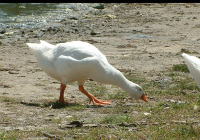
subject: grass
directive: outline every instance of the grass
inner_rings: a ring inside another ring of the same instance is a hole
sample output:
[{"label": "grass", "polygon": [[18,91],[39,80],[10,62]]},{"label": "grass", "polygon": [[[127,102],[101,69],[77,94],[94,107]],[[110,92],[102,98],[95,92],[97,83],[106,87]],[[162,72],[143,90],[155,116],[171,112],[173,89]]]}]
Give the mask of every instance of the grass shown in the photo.
[{"label": "grass", "polygon": [[187,49],[181,49],[180,54],[184,53],[191,54],[200,54],[196,51],[191,51]]},{"label": "grass", "polygon": [[148,128],[151,132],[150,131],[151,135],[149,138],[152,139],[170,139],[174,140],[187,139],[199,139],[200,135],[199,131],[200,129],[198,128],[193,128],[195,127],[191,124],[173,124],[173,123],[171,124],[159,125],[155,126],[151,126]]},{"label": "grass", "polygon": [[173,71],[178,71],[188,73],[189,71],[186,64],[175,64],[177,65],[173,65],[172,70]]},{"label": "grass", "polygon": [[85,130],[89,133],[83,134],[85,135],[81,134],[77,135],[76,139],[83,140],[101,140],[99,139],[105,140],[110,139],[108,140],[113,140],[126,138],[128,140],[134,139],[136,134],[130,131],[127,131],[126,129],[119,127],[115,127],[114,129],[99,127],[96,128]]},{"label": "grass", "polygon": [[124,122],[128,123],[132,122],[131,117],[127,115],[122,115],[116,114],[118,115],[109,115],[105,117],[100,121],[101,123],[110,124],[118,124]]},{"label": "grass", "polygon": [[107,92],[107,88],[103,85],[95,82],[97,84],[94,84],[94,82],[92,83],[90,83],[88,87],[90,88],[88,90],[91,94],[92,92],[92,96],[93,95],[96,97],[100,96],[103,97],[105,96]]},{"label": "grass", "polygon": [[12,97],[0,96],[0,102],[4,102],[8,105],[10,105],[15,104],[20,102],[19,99],[14,98]]},{"label": "grass", "polygon": [[121,90],[117,90],[116,93],[111,94],[107,94],[107,99],[113,99],[122,100],[126,98],[127,96],[127,92],[126,94],[123,90],[119,89]]},{"label": "grass", "polygon": [[44,84],[40,83],[35,83],[35,86],[39,87],[40,86],[46,86]]},{"label": "grass", "polygon": [[[89,83],[87,87],[90,87],[89,91],[96,96],[105,99],[105,98],[113,100],[114,104],[110,107],[97,107],[93,108],[77,104],[73,105],[65,104],[61,104],[57,102],[42,105],[48,107],[52,106],[52,108],[59,112],[67,111],[72,117],[54,119],[48,123],[54,124],[56,129],[50,129],[52,128],[42,130],[24,131],[19,130],[3,131],[0,134],[0,139],[26,139],[31,138],[44,137],[43,131],[44,131],[55,136],[59,139],[78,139],[82,140],[115,139],[162,139],[166,140],[193,139],[195,140],[200,139],[200,122],[199,118],[200,104],[200,91],[197,84],[188,72],[185,65],[180,64],[172,66],[169,70],[161,72],[159,77],[157,73],[148,73],[152,76],[156,75],[157,79],[149,79],[145,78],[145,75],[135,73],[131,73],[124,75],[130,80],[137,83],[142,86],[150,102],[146,103],[130,98],[125,92],[120,89],[116,89],[114,93],[110,93],[109,89],[104,85],[99,84],[93,85]],[[90,123],[100,124],[96,127],[88,127],[72,128],[64,130],[59,129],[56,125],[61,124],[65,121],[70,122],[76,120],[84,119],[84,111],[88,111],[87,122]],[[8,103],[12,102],[19,103],[14,100],[0,97],[0,101]],[[89,116],[92,114],[101,114],[101,117]],[[123,123],[130,124],[137,124],[135,125],[118,125]],[[194,106],[198,106],[198,108],[194,110]],[[75,112],[79,112],[79,114],[74,114]]]},{"label": "grass", "polygon": [[12,130],[10,131],[0,132],[0,140],[14,140],[21,139],[25,139],[33,137],[37,137],[42,136],[42,133],[41,133],[37,131],[26,131],[16,130]]},{"label": "grass", "polygon": [[82,111],[87,108],[86,107],[85,105],[84,105],[72,103],[61,103],[58,101],[54,101],[56,102],[48,102],[41,105],[39,106],[43,107],[41,106],[46,107],[52,107],[54,109],[62,109],[63,108],[68,111]]}]

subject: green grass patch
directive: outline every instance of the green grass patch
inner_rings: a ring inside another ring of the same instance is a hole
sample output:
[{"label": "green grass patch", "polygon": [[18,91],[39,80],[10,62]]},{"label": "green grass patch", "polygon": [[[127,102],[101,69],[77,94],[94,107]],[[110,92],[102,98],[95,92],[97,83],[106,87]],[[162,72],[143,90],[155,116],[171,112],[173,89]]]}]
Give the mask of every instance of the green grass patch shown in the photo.
[{"label": "green grass patch", "polygon": [[42,133],[41,133],[37,131],[28,131],[16,130],[12,130],[10,131],[6,131],[0,132],[0,140],[12,140],[25,139],[33,137],[37,138],[35,137],[41,137],[43,136]]},{"label": "green grass patch", "polygon": [[15,104],[20,102],[19,99],[14,98],[12,97],[0,96],[0,102],[4,102],[8,104],[6,105],[11,104]]},{"label": "green grass patch", "polygon": [[172,66],[172,71],[176,71],[188,73],[189,71],[186,64],[177,64]]},{"label": "green grass patch", "polygon": [[82,111],[86,109],[86,107],[87,106],[78,104],[76,105],[72,105],[65,107],[66,110],[71,111]]},{"label": "green grass patch", "polygon": [[172,124],[160,125],[155,126],[151,126],[148,128],[149,134],[149,138],[152,139],[168,139],[172,140],[187,139],[195,139],[195,140],[200,138],[200,127],[196,127],[191,124],[187,124],[171,123]]},{"label": "green grass patch", "polygon": [[92,128],[86,129],[87,134],[78,133],[80,134],[76,136],[75,139],[84,140],[109,140],[124,139],[131,140],[143,137],[141,136],[137,136],[139,135],[135,132],[129,131],[127,129],[120,127],[115,126],[117,127],[110,129],[112,128],[102,127]]},{"label": "green grass patch", "polygon": [[122,100],[126,98],[127,98],[127,93],[125,92],[121,89],[119,90],[117,90],[115,94],[107,94],[107,98],[110,99],[117,99],[120,100],[118,99]]},{"label": "green grass patch", "polygon": [[197,85],[197,84],[192,77],[187,76],[189,75],[182,74],[182,75],[174,73],[175,74],[171,75],[172,81],[171,85],[172,83],[173,85],[171,89],[178,91],[189,90],[193,91],[192,90],[200,91]]},{"label": "green grass patch", "polygon": [[102,97],[107,94],[106,91],[107,93],[107,88],[105,86],[98,83],[94,84],[94,82],[92,85],[92,82],[89,86],[89,87],[88,91],[93,95],[96,97],[97,95],[97,97],[100,96]]},{"label": "green grass patch", "polygon": [[142,75],[138,73],[128,73],[124,75],[126,76],[125,77],[129,80],[135,83],[139,83],[137,84],[142,83],[147,81],[145,77]]},{"label": "green grass patch", "polygon": [[118,114],[114,115],[110,115],[103,118],[100,122],[106,124],[116,124],[120,123],[125,122],[129,123],[133,121],[132,120],[130,116],[126,115],[121,115]]},{"label": "green grass patch", "polygon": [[46,86],[44,84],[40,83],[35,83],[34,87],[35,85],[37,87],[42,86]]}]

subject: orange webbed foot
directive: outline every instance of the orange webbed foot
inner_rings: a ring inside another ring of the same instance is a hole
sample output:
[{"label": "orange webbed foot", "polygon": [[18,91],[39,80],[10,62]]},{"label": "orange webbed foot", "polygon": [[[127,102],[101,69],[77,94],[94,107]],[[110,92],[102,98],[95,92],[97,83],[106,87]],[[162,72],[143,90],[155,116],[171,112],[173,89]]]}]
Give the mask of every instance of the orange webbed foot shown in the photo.
[{"label": "orange webbed foot", "polygon": [[89,103],[91,103],[91,102],[95,105],[99,106],[104,105],[110,105],[111,103],[111,101],[106,101],[97,99],[97,98],[92,95],[89,97],[92,97],[88,99],[90,99]]},{"label": "orange webbed foot", "polygon": [[95,105],[100,106],[103,105],[107,105],[112,104],[110,102],[112,101],[105,101],[97,99],[97,98],[89,93],[84,89],[83,85],[79,85],[79,90],[87,96],[90,100],[89,104],[90,103],[91,103],[92,100],[94,106]]}]

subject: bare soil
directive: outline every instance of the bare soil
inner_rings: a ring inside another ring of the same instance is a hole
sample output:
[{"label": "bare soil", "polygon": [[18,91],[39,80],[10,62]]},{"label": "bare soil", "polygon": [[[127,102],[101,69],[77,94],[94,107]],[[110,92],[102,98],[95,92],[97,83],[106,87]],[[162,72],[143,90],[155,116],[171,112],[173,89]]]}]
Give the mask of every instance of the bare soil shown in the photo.
[{"label": "bare soil", "polygon": [[[148,79],[154,79],[158,77],[151,73],[158,73],[166,70],[176,64],[184,63],[181,54],[182,50],[188,50],[191,52],[196,52],[196,56],[199,56],[200,34],[200,4],[155,4],[105,4],[105,7],[98,15],[90,14],[78,18],[64,19],[58,23],[49,23],[53,28],[35,29],[36,30],[27,29],[7,29],[6,33],[0,35],[0,126],[0,130],[7,130],[20,129],[18,130],[59,129],[63,125],[69,123],[66,118],[73,116],[79,117],[78,119],[88,123],[97,118],[102,118],[110,113],[101,113],[102,108],[111,108],[117,104],[118,100],[113,100],[111,105],[103,107],[96,107],[89,105],[87,97],[80,92],[76,83],[68,84],[65,93],[65,99],[81,105],[86,105],[86,109],[80,111],[76,110],[69,111],[62,108],[58,109],[54,109],[51,103],[58,101],[59,93],[60,83],[46,75],[38,66],[36,60],[25,43],[39,43],[39,40],[44,40],[53,44],[75,40],[80,40],[88,42],[94,45],[104,54],[112,65],[123,72],[127,71],[144,75]],[[117,94],[116,91],[120,89],[111,85],[106,85],[108,94]],[[136,103],[143,107],[146,103],[132,99]],[[155,100],[151,97],[151,93],[146,93],[149,98],[149,104]],[[60,122],[50,121],[48,121],[60,119]],[[90,83],[98,84],[99,83],[88,81]],[[86,89],[89,88],[90,84],[87,84]]]}]

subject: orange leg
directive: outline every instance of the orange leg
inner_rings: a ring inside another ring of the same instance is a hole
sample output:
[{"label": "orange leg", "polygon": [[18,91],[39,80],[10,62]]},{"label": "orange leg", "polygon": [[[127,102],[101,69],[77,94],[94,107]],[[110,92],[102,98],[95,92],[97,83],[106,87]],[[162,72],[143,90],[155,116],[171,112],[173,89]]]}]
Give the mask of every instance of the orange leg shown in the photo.
[{"label": "orange leg", "polygon": [[110,101],[107,101],[99,100],[95,97],[89,93],[84,89],[83,85],[79,85],[79,90],[83,93],[90,99],[90,104],[91,102],[92,101],[94,105],[109,105],[110,103]]},{"label": "orange leg", "polygon": [[61,83],[60,88],[60,93],[59,102],[62,103],[70,103],[66,101],[64,101],[64,92],[66,87],[67,86]]}]

